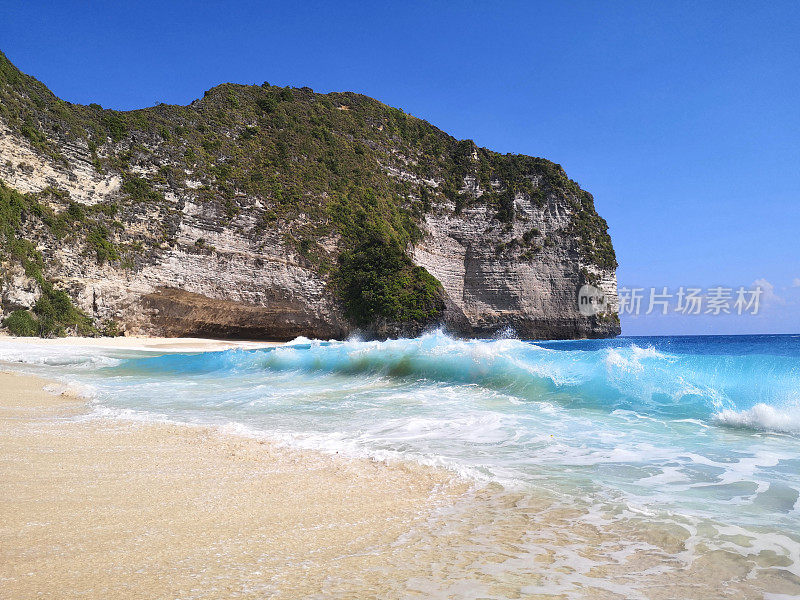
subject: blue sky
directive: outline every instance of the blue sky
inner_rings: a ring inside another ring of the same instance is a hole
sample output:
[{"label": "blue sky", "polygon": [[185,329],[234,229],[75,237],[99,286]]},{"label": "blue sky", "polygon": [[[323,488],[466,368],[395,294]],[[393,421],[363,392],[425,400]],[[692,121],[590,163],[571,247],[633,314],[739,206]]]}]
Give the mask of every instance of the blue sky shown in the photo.
[{"label": "blue sky", "polygon": [[162,102],[186,104],[222,81],[309,86],[320,92],[350,90],[365,93],[427,120],[455,136],[495,150],[542,156],[562,164],[571,177],[594,194],[598,210],[608,221],[620,264],[620,286],[660,288],[765,285],[760,314],[730,317],[669,315],[623,316],[624,334],[800,332],[800,2],[495,2],[313,3],[226,2],[205,6],[192,2],[48,2],[1,0],[0,48],[24,71],[38,77],[63,99],[123,110]]}]

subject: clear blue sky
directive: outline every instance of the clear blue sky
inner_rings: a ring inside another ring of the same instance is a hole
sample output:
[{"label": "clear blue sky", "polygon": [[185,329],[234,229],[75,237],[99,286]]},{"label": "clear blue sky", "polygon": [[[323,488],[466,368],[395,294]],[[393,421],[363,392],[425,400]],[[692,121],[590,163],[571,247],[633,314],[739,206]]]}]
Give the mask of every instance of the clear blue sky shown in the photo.
[{"label": "clear blue sky", "polygon": [[120,109],[140,108],[160,102],[186,104],[220,82],[262,83],[311,87],[320,92],[350,90],[365,93],[429,121],[457,137],[471,139],[494,150],[543,156],[563,165],[569,175],[594,194],[599,211],[608,221],[620,264],[620,286],[748,286],[761,279],[774,286],[759,317],[622,317],[625,334],[800,332],[800,2],[485,2],[321,3],[217,2],[120,2],[1,0],[0,47],[20,69],[41,79],[62,99]]}]

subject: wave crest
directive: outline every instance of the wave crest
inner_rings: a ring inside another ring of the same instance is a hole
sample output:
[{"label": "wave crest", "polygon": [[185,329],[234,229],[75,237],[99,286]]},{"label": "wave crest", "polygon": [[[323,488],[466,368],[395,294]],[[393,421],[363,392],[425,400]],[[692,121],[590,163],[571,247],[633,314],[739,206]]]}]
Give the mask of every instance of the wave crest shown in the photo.
[{"label": "wave crest", "polygon": [[713,420],[719,424],[731,427],[800,435],[800,407],[776,408],[763,403],[760,403],[746,410],[724,410],[713,415]]},{"label": "wave crest", "polygon": [[800,388],[800,376],[791,357],[749,354],[745,355],[667,353],[652,346],[641,346],[625,340],[611,347],[577,348],[555,343],[535,343],[514,339],[472,340],[456,339],[438,330],[414,339],[324,341],[299,338],[288,344],[260,350],[232,350],[194,354],[172,354],[123,360],[122,371],[181,377],[196,374],[232,375],[263,371],[359,377],[369,376],[450,385],[476,385],[522,401],[543,401],[569,408],[588,408],[609,412],[620,409],[672,419],[689,418],[711,421],[714,414],[724,414],[723,419],[733,419],[727,411],[740,411],[761,402],[774,406],[792,405]]}]

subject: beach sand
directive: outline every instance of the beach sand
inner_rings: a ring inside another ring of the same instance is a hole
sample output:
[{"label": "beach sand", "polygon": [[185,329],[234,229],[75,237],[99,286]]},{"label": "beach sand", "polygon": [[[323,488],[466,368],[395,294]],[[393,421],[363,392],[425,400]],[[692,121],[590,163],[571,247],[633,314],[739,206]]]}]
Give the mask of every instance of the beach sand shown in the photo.
[{"label": "beach sand", "polygon": [[[420,467],[392,466],[365,460],[350,460],[283,448],[262,441],[225,435],[207,428],[72,418],[86,411],[85,402],[69,396],[56,396],[41,390],[48,382],[34,377],[2,373],[0,383],[0,598],[108,598],[359,597],[374,595],[413,596],[399,575],[409,549],[395,542],[463,492],[465,485],[438,471]],[[387,579],[388,564],[397,565]]]}]

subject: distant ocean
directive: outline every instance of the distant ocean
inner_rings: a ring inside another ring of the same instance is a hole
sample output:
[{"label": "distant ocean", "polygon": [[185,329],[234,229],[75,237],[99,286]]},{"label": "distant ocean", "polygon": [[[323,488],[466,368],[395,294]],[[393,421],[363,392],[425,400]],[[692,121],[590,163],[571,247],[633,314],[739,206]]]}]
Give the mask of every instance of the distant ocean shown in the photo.
[{"label": "distant ocean", "polygon": [[[530,591],[567,594],[581,587],[597,565],[629,564],[625,573],[608,572],[608,591],[634,598],[649,568],[656,579],[701,560],[742,570],[742,580],[780,591],[800,582],[800,336],[641,337],[604,340],[541,342],[512,339],[464,341],[437,332],[417,338],[377,342],[324,342],[299,339],[278,348],[200,353],[162,353],[70,347],[24,346],[0,341],[0,358],[24,370],[62,381],[90,397],[93,416],[151,421],[165,420],[218,426],[225,430],[347,456],[414,462],[445,468],[475,482],[475,493],[486,501],[486,488],[513,495],[513,503],[491,500],[492,517],[481,516],[481,527],[507,527],[519,561],[548,547],[556,568]],[[569,543],[530,533],[559,522]],[[598,533],[594,540],[578,522]]]}]

